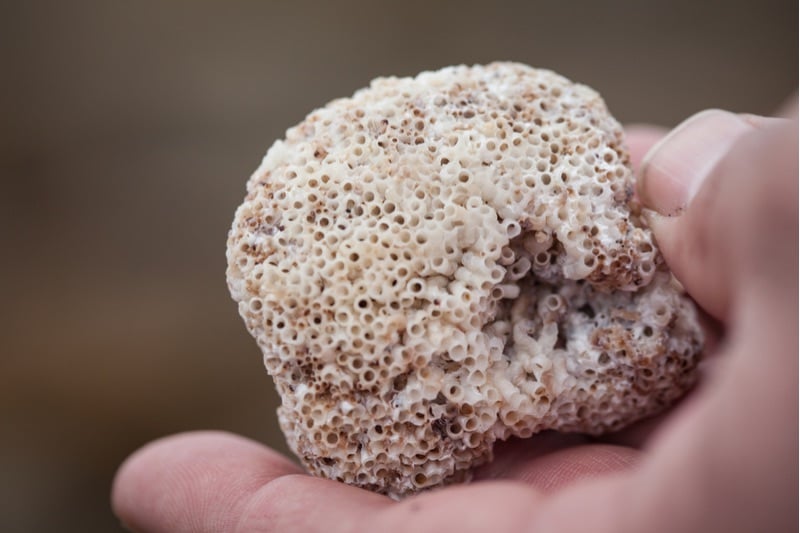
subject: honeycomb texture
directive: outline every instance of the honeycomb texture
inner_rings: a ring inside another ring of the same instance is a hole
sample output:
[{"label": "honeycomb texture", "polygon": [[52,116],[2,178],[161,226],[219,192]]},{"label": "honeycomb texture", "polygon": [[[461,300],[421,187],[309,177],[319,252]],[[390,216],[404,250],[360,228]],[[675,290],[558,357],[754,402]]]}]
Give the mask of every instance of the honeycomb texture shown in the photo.
[{"label": "honeycomb texture", "polygon": [[247,184],[247,197],[237,211],[228,242],[228,285],[247,327],[257,341],[283,402],[277,413],[289,445],[312,473],[397,497],[437,485],[467,480],[473,467],[491,459],[493,442],[513,436],[526,437],[546,429],[597,434],[613,430],[664,409],[691,385],[702,341],[694,308],[667,271],[633,196],[633,177],[621,129],[596,91],[552,73],[512,62],[452,67],[410,78],[379,78],[350,98],[337,100],[314,112],[273,145]]}]

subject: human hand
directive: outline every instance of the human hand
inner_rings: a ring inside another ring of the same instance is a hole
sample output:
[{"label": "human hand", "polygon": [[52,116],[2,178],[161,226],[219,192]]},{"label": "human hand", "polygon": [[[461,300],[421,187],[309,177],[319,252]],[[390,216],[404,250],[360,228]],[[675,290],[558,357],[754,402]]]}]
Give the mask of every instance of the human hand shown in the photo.
[{"label": "human hand", "polygon": [[[225,531],[561,531],[630,532],[788,531],[797,529],[797,245],[798,183],[796,110],[793,120],[777,120],[712,111],[691,117],[648,154],[640,171],[639,194],[645,205],[658,211],[647,214],[666,260],[691,295],[717,321],[723,338],[710,355],[699,387],[669,415],[599,442],[576,436],[546,434],[497,446],[497,460],[477,472],[478,483],[431,491],[396,502],[374,493],[305,475],[296,464],[257,443],[228,434],[205,432],[168,437],[144,447],[122,465],[114,482],[112,501],[115,512],[131,529],[144,532]],[[652,128],[631,128],[628,137],[635,165],[663,134]]]}]

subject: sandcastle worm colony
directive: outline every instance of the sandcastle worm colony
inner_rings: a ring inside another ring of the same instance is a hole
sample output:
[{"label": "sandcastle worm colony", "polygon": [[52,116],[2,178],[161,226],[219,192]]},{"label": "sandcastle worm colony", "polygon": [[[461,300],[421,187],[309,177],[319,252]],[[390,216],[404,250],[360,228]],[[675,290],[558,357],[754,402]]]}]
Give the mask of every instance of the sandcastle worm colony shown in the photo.
[{"label": "sandcastle worm colony", "polygon": [[633,195],[634,180],[620,127],[596,92],[553,73],[513,63],[495,63],[487,66],[451,67],[410,78],[381,78],[349,98],[336,100],[315,111],[272,146],[247,184],[246,199],[237,210],[228,241],[228,285],[247,327],[257,341],[282,400],[278,418],[291,448],[314,474],[399,497],[431,486],[467,480],[473,467],[491,459],[494,441],[512,436],[525,437],[546,429],[600,434],[663,410],[691,385],[702,341],[694,307],[668,273]]}]

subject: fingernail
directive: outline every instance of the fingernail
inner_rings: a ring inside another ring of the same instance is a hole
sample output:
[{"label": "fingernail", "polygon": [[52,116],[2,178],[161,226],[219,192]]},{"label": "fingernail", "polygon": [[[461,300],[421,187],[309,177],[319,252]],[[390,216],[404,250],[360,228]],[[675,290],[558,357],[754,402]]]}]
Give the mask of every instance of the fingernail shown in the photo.
[{"label": "fingernail", "polygon": [[638,180],[638,194],[644,205],[663,215],[673,216],[681,213],[698,191],[705,179],[741,136],[754,128],[750,121],[736,114],[720,110],[707,110],[692,116],[679,125],[649,151],[643,160]]}]

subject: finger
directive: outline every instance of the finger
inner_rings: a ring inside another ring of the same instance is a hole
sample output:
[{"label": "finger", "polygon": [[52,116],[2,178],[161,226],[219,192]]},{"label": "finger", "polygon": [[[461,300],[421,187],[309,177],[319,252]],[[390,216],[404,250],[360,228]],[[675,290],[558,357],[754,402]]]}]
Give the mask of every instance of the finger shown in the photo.
[{"label": "finger", "polygon": [[632,124],[625,126],[625,136],[630,156],[632,166],[634,171],[638,171],[644,158],[648,151],[664,137],[669,131],[665,128],[653,125],[641,124]]},{"label": "finger", "polygon": [[759,200],[780,200],[779,196],[792,192],[786,190],[785,169],[778,168],[775,143],[766,143],[758,140],[785,120],[738,115],[718,110],[701,112],[676,128],[650,151],[643,162],[638,184],[639,195],[645,205],[655,210],[645,212],[667,263],[695,300],[716,319],[724,321],[737,285],[740,261],[750,255],[742,252],[743,245],[768,234],[754,235],[753,228],[760,226],[759,218],[769,218]]},{"label": "finger", "polygon": [[195,433],[166,438],[149,445],[130,458],[121,468],[114,483],[113,506],[118,516],[134,531],[151,532],[246,532],[250,533],[295,531],[332,533],[359,531],[446,531],[455,526],[461,531],[486,531],[490,525],[500,528],[518,526],[530,517],[530,505],[537,500],[537,493],[519,484],[494,483],[470,485],[425,493],[396,503],[383,496],[336,482],[301,474],[299,468],[275,452],[245,439],[220,433]]},{"label": "finger", "polygon": [[[114,511],[131,530],[144,532],[311,531],[443,531],[457,526],[461,532],[504,528],[518,530],[531,523],[542,497],[541,493],[520,483],[506,482],[483,482],[424,493],[395,503],[382,496],[335,482],[303,475],[297,466],[278,454],[254,442],[228,434],[207,432],[185,434],[163,439],[145,447],[123,464],[114,482],[112,501]],[[550,489],[633,464],[608,446],[588,454],[576,448],[562,451],[545,458],[548,464],[538,468],[530,465],[509,477]]]},{"label": "finger", "polygon": [[248,497],[270,481],[281,476],[300,473],[301,469],[284,457],[250,440],[221,432],[196,432],[167,437],[149,444],[131,456],[120,468],[114,480],[112,491],[112,508],[123,523],[137,531],[157,532],[206,531],[230,531],[232,525]]},{"label": "finger", "polygon": [[638,184],[639,195],[645,206],[654,210],[663,215],[672,216],[680,214],[702,184],[704,179],[710,172],[730,151],[732,147],[741,136],[752,131],[755,126],[738,115],[724,111],[714,109],[698,113],[680,124],[651,149],[642,162]]},{"label": "finger", "polygon": [[548,432],[526,439],[512,439],[496,446],[494,461],[476,471],[476,480],[499,479],[520,481],[545,493],[561,489],[579,481],[631,469],[640,462],[640,452],[629,447],[606,444],[590,444],[587,437],[572,434],[564,435],[553,432]]}]

